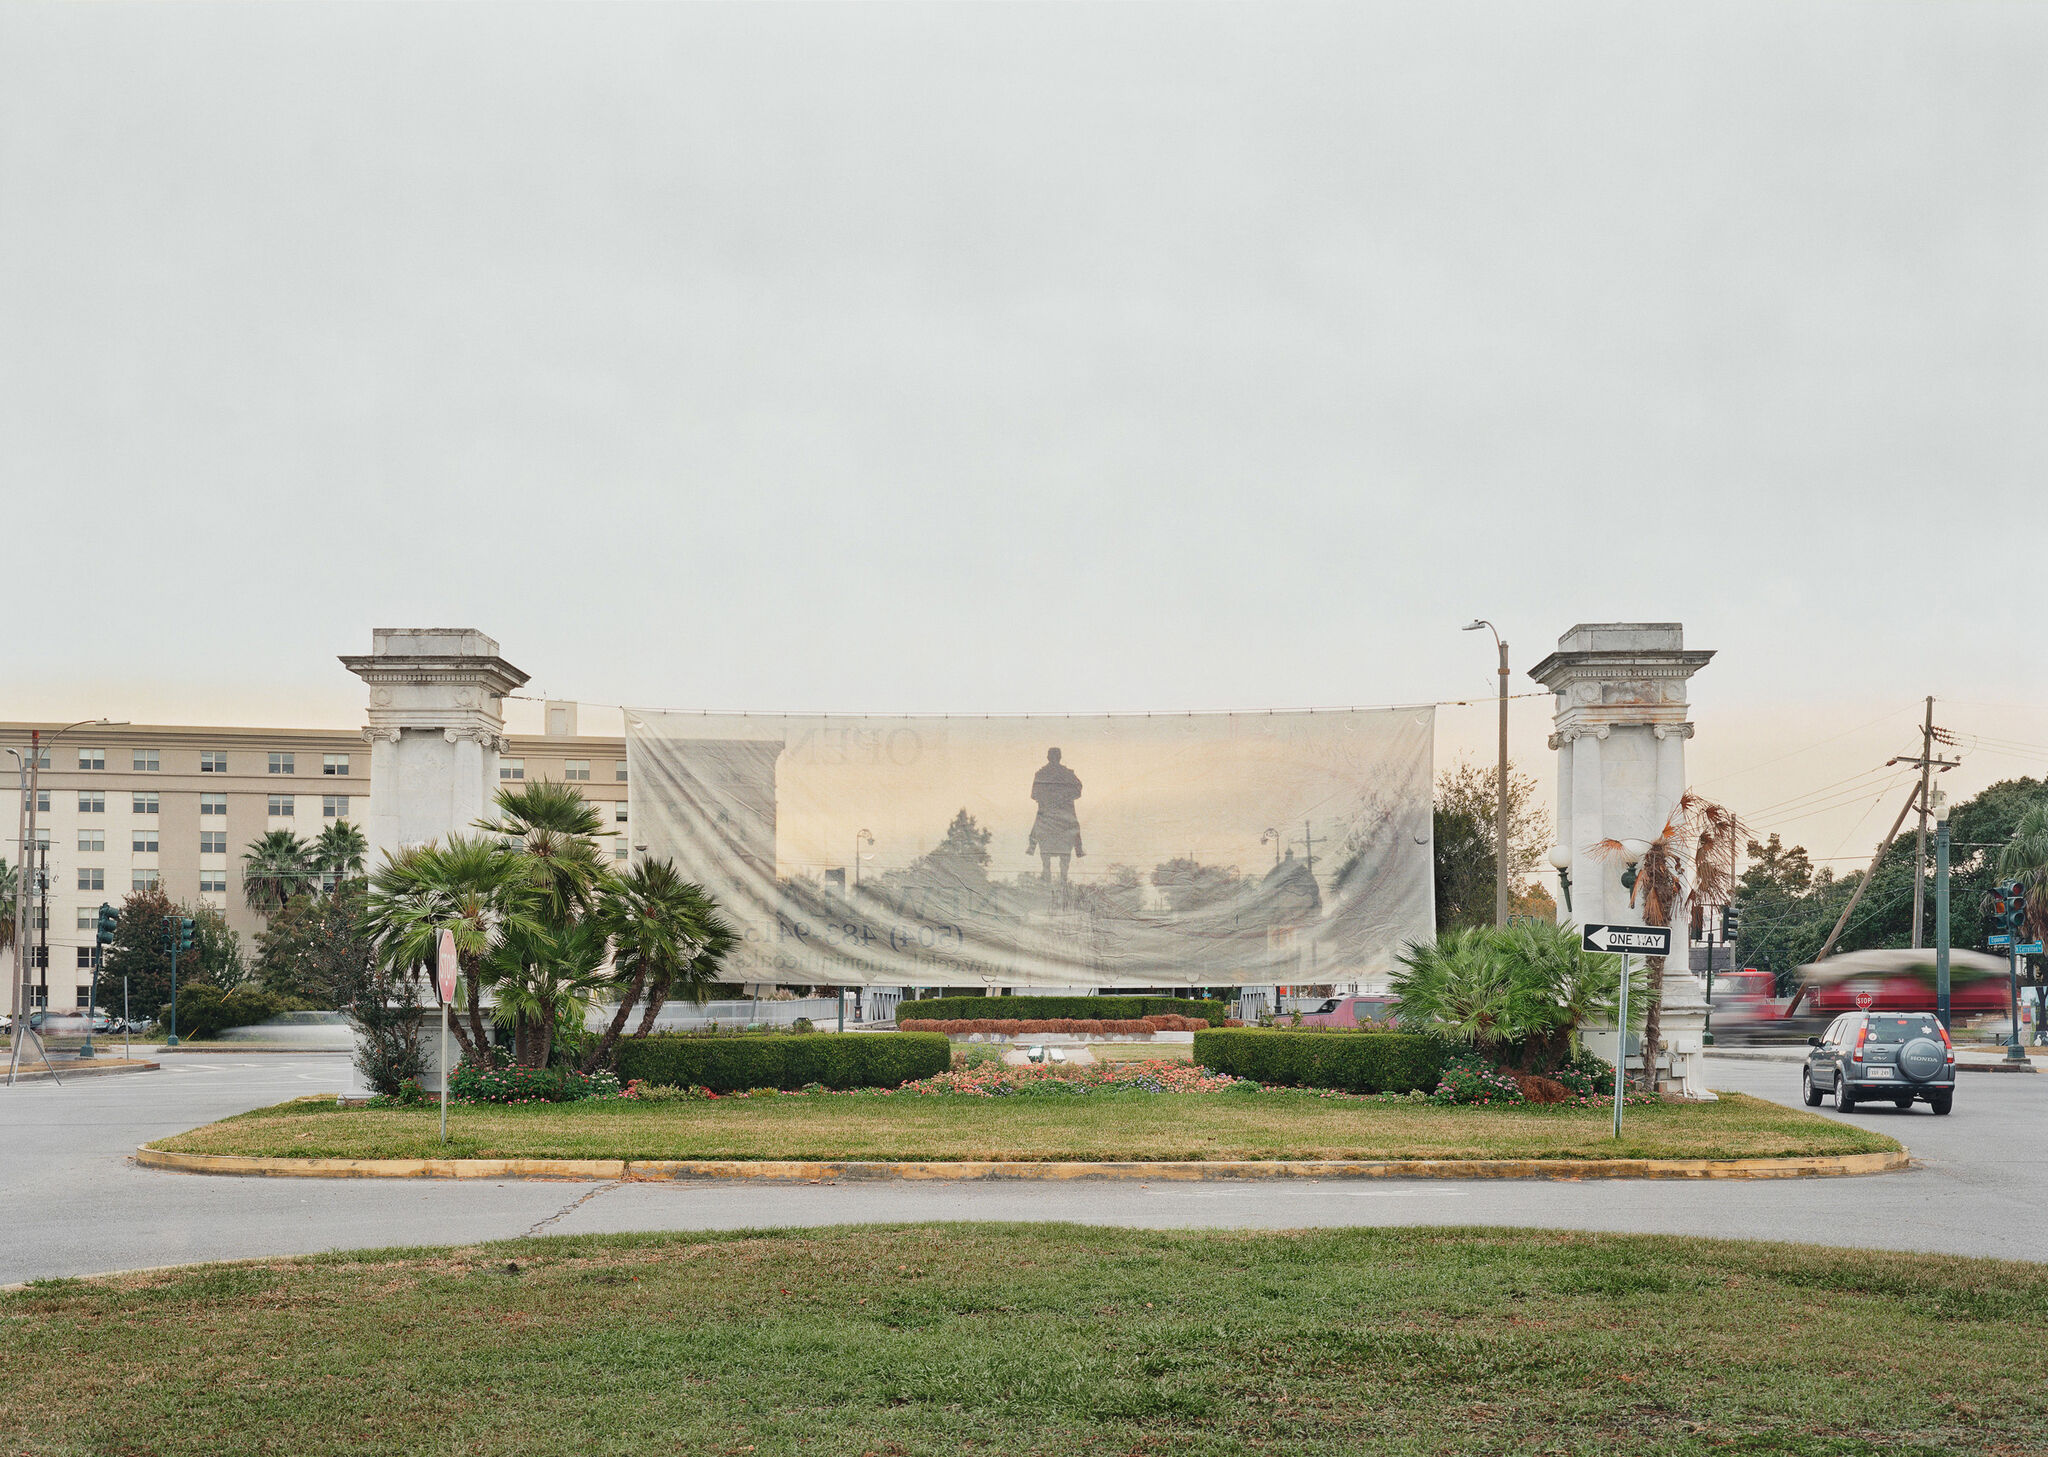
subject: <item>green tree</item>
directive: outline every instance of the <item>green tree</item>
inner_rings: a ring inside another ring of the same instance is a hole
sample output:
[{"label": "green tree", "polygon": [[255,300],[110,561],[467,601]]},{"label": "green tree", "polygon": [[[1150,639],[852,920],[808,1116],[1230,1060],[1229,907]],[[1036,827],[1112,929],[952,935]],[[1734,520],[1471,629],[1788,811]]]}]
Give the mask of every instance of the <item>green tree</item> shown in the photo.
[{"label": "green tree", "polygon": [[585,1060],[585,1071],[604,1065],[636,1006],[645,1003],[637,1036],[648,1035],[664,1002],[681,993],[700,1003],[708,996],[738,938],[710,895],[697,885],[682,879],[671,860],[641,861],[605,891],[598,917],[612,948],[612,976],[617,1008],[601,1039]]},{"label": "green tree", "polygon": [[[168,923],[183,913],[159,887],[132,891],[120,904],[113,942],[106,950],[96,995],[100,1005],[111,1010],[123,1007],[123,978],[127,979],[130,1010],[136,1015],[151,1015],[171,998],[171,955],[166,935]],[[179,960],[178,977],[181,985],[207,981],[196,939],[194,949]]]},{"label": "green tree", "polygon": [[324,1008],[343,1009],[354,1000],[374,961],[375,947],[369,924],[367,887],[359,880],[345,880],[332,891],[297,896],[281,911],[270,917],[257,939],[256,975],[266,991]]},{"label": "green tree", "polygon": [[202,904],[195,906],[180,905],[177,910],[194,921],[194,947],[198,963],[197,979],[229,991],[250,981],[252,972],[239,935],[230,925],[224,912],[212,906]]},{"label": "green tree", "polygon": [[[1545,867],[1553,836],[1550,814],[1541,802],[1539,784],[1533,776],[1518,771],[1511,760],[1508,766],[1508,868],[1511,887]],[[1498,765],[1478,766],[1468,760],[1462,760],[1437,774],[1432,808],[1449,814],[1468,817],[1482,843],[1491,874],[1497,818]]]},{"label": "green tree", "polygon": [[2015,827],[2011,839],[1996,851],[1995,874],[2000,879],[2017,879],[2027,888],[2026,940],[2040,940],[2048,926],[2048,798],[2023,812]]},{"label": "green tree", "polygon": [[362,831],[346,820],[337,820],[325,828],[311,844],[311,859],[316,869],[339,879],[357,878],[363,875],[368,853],[368,843]]},{"label": "green tree", "polygon": [[3,858],[0,858],[0,948],[12,949],[17,923],[17,897],[19,893],[19,871]]},{"label": "green tree", "polygon": [[279,829],[269,831],[250,843],[243,856],[245,900],[250,908],[266,915],[282,909],[295,896],[315,888],[318,878],[311,845],[290,830]]},{"label": "green tree", "polygon": [[490,1041],[482,1017],[482,990],[497,978],[497,956],[508,930],[524,933],[533,918],[525,896],[532,878],[511,847],[497,835],[452,835],[444,842],[412,847],[386,860],[371,877],[367,916],[381,966],[391,984],[409,984],[437,964],[440,932],[452,932],[459,965],[458,1012],[452,1026],[465,1060],[488,1065]]},{"label": "green tree", "polygon": [[[1469,1044],[1492,1058],[1535,1072],[1550,1072],[1571,1059],[1580,1027],[1591,1021],[1612,1024],[1618,1010],[1621,958],[1585,951],[1577,931],[1541,921],[1503,926],[1470,926],[1441,933],[1434,942],[1409,945],[1389,979],[1390,991],[1399,999],[1402,1024],[1422,1027],[1450,1040]],[[1638,982],[1631,978],[1631,1024],[1639,1026],[1649,997],[1637,998]]]},{"label": "green tree", "polygon": [[553,1054],[558,1029],[571,1026],[578,1035],[592,997],[604,983],[605,936],[595,925],[596,910],[614,878],[594,839],[603,822],[597,810],[572,786],[551,781],[538,781],[502,789],[496,799],[497,820],[479,823],[478,828],[507,840],[525,880],[518,898],[524,914],[509,919],[492,958],[496,1021],[513,1033],[515,1059],[523,1066],[547,1066]]}]

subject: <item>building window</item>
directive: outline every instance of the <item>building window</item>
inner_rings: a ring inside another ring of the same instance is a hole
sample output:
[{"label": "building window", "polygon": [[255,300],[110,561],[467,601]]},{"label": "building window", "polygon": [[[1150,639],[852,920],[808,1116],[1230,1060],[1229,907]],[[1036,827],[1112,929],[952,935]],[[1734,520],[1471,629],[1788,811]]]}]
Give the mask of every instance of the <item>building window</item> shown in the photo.
[{"label": "building window", "polygon": [[322,801],[323,819],[345,819],[349,812],[349,795],[324,795]]},{"label": "building window", "polygon": [[273,751],[268,753],[268,773],[274,775],[295,775],[295,757],[294,753]]},{"label": "building window", "polygon": [[199,812],[201,816],[214,815],[225,816],[227,812],[227,796],[223,794],[201,794],[199,798]]},{"label": "building window", "polygon": [[78,985],[76,994],[77,999],[76,1004],[78,1008],[87,1008],[91,1006],[93,1001],[92,983]]},{"label": "building window", "polygon": [[[95,945],[82,945],[76,948],[76,965],[78,969],[93,969],[101,964],[101,948]],[[81,996],[81,1006],[85,999]],[[82,995],[86,988],[81,988]]]},{"label": "building window", "polygon": [[565,760],[564,765],[564,780],[575,780],[588,781],[590,777],[590,762],[586,760]]},{"label": "building window", "polygon": [[227,851],[227,833],[223,830],[201,830],[199,851],[203,855],[225,855]]},{"label": "building window", "polygon": [[625,839],[619,839],[614,842],[614,859],[621,861],[628,859],[629,847]]},{"label": "building window", "polygon": [[77,909],[77,929],[83,931],[97,931],[97,909],[89,906],[82,906]]},{"label": "building window", "polygon": [[35,830],[34,837],[35,844],[46,849],[52,842],[51,828],[47,825],[38,825]]},{"label": "building window", "polygon": [[133,870],[131,878],[131,889],[136,890],[155,890],[160,884],[159,870],[152,868],[138,868]]},{"label": "building window", "polygon": [[626,760],[615,761],[615,781],[625,783],[628,779],[628,765]]},{"label": "building window", "polygon": [[77,888],[81,891],[101,891],[105,890],[104,869],[100,867],[77,867]]},{"label": "building window", "polygon": [[628,806],[626,801],[617,801],[614,805],[614,822],[621,824],[628,823]]},{"label": "building window", "polygon": [[291,795],[271,794],[268,798],[268,814],[273,817],[295,817],[295,797]]},{"label": "building window", "polygon": [[223,869],[202,870],[199,875],[199,889],[202,894],[209,893],[225,894],[227,890],[227,871]]},{"label": "building window", "polygon": [[154,772],[159,771],[159,751],[153,748],[147,749],[137,748],[132,752],[132,767],[135,771]]},{"label": "building window", "polygon": [[132,832],[132,853],[143,854],[154,854],[158,852],[158,830],[153,828],[137,829]]},{"label": "building window", "polygon": [[78,832],[77,847],[79,851],[92,852],[105,852],[105,830],[100,828],[90,829],[81,828]]},{"label": "building window", "polygon": [[[35,809],[38,814],[46,814],[51,812],[52,793],[49,789],[39,788],[34,793]],[[24,806],[29,802],[29,795],[28,791],[23,791],[21,796]]]},{"label": "building window", "polygon": [[101,814],[105,812],[105,792],[99,790],[78,792],[78,813],[83,814]]},{"label": "building window", "polygon": [[348,776],[350,771],[348,754],[328,754],[323,756],[322,773],[327,776]]},{"label": "building window", "polygon": [[504,780],[523,780],[525,776],[525,768],[523,759],[515,758],[501,758],[499,766],[499,779]]},{"label": "building window", "polygon": [[136,815],[155,815],[159,813],[159,796],[157,792],[133,792],[132,797],[132,812]]},{"label": "building window", "polygon": [[[32,948],[31,964],[34,968],[45,970],[49,967],[48,946],[39,945]],[[47,992],[47,987],[37,987],[35,1001],[38,1006],[43,1005]]]},{"label": "building window", "polygon": [[337,889],[339,882],[339,874],[332,871],[322,871],[321,876],[321,888],[323,892],[332,892]]},{"label": "building window", "polygon": [[200,757],[200,773],[227,773],[227,754],[223,751],[202,751]]},{"label": "building window", "polygon": [[79,748],[78,753],[78,768],[83,771],[96,771],[105,769],[105,750],[101,748]]}]

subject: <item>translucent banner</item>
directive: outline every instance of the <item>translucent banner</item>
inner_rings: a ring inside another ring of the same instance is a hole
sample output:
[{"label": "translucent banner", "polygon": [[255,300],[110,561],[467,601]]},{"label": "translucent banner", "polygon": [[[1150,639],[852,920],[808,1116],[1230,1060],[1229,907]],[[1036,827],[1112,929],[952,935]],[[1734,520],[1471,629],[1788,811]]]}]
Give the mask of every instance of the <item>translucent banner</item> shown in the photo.
[{"label": "translucent banner", "polygon": [[1323,712],[1048,718],[871,718],[676,714],[628,709],[629,815],[634,843],[712,891],[745,936],[732,979],[799,984],[984,987],[1176,987],[1231,984],[1352,984],[1382,977],[1406,942],[1433,936],[1431,817],[1432,707]]}]

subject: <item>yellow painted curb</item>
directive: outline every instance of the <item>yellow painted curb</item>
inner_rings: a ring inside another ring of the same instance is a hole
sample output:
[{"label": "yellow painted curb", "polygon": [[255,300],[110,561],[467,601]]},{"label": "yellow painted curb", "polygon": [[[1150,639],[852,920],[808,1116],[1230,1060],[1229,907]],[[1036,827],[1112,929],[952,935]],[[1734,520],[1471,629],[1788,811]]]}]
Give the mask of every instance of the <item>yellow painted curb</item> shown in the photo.
[{"label": "yellow painted curb", "polygon": [[1758,1179],[1860,1175],[1905,1169],[1910,1158],[1905,1150],[1850,1155],[1739,1159],[1323,1160],[1102,1162],[932,1161],[921,1162],[559,1159],[359,1159],[234,1156],[170,1152],[142,1145],[135,1156],[141,1166],[190,1173],[276,1177],[511,1179],[678,1181],[768,1180],[806,1183],[899,1180],[1059,1180],[1100,1179],[1147,1182],[1282,1179]]}]

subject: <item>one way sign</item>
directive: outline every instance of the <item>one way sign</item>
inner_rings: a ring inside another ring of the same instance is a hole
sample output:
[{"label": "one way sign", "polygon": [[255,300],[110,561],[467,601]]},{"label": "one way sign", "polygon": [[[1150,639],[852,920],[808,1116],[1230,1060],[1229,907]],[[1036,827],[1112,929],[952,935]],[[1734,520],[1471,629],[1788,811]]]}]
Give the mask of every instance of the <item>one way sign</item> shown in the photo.
[{"label": "one way sign", "polygon": [[1602,952],[1616,952],[1667,957],[1671,952],[1672,934],[1670,928],[1626,925],[1589,924],[1583,927],[1582,944],[1584,949]]}]

